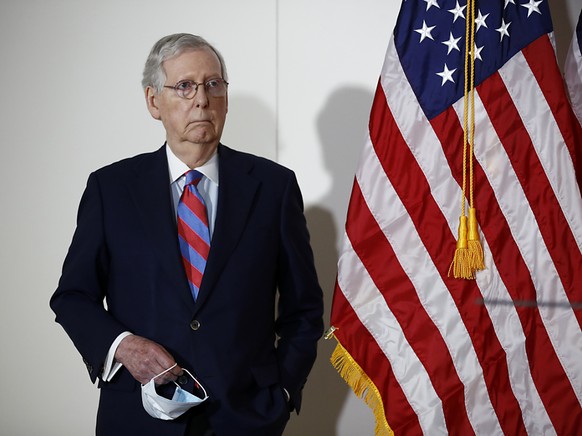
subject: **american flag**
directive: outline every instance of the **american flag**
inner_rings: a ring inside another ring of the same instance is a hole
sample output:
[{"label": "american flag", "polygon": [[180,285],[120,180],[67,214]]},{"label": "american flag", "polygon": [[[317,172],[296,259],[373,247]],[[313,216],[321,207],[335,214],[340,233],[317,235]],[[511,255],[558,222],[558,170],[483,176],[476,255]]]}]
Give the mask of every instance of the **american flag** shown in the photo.
[{"label": "american flag", "polygon": [[579,121],[582,125],[582,10],[581,10],[578,22],[566,60],[565,65],[565,77],[572,106]]},{"label": "american flag", "polygon": [[486,268],[476,273],[476,280],[453,279],[446,275],[455,249],[461,199],[465,30],[468,2],[460,0],[404,0],[387,53],[372,107],[368,133],[354,181],[339,262],[331,319],[338,345],[331,361],[351,387],[371,405],[377,420],[377,434],[582,434],[582,129],[574,116],[555,57],[552,24],[547,0],[477,0],[475,12],[475,154],[474,193]]}]

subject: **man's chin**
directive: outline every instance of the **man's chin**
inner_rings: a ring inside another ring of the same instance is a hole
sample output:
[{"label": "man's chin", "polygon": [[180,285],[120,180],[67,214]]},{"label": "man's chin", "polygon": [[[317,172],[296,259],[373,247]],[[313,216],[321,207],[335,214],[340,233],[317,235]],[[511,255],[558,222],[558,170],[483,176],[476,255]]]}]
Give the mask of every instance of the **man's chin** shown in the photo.
[{"label": "man's chin", "polygon": [[199,124],[189,130],[186,134],[186,138],[189,142],[202,144],[205,143],[211,143],[216,141],[216,135],[213,129],[211,129],[209,124],[205,125],[201,125]]}]

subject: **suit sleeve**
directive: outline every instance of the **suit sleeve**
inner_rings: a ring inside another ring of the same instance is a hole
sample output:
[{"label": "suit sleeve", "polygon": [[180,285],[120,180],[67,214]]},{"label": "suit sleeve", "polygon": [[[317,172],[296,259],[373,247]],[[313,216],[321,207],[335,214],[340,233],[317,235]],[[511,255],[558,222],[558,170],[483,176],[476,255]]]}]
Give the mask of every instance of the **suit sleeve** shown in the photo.
[{"label": "suit sleeve", "polygon": [[56,316],[56,320],[65,330],[82,356],[93,383],[100,374],[105,357],[115,338],[126,329],[107,312],[104,305],[109,274],[109,256],[106,241],[102,195],[97,177],[94,172],[90,177],[80,203],[75,233],[63,266],[62,273],[58,286],[50,301],[50,305]]},{"label": "suit sleeve", "polygon": [[315,360],[317,352],[317,343],[323,333],[323,296],[318,282],[309,236],[303,211],[303,200],[295,177],[293,174],[288,182],[282,202],[281,221],[281,250],[279,258],[279,298],[276,328],[279,339],[277,349],[279,365],[283,387],[288,390],[293,407],[299,412],[301,401],[301,392]]}]

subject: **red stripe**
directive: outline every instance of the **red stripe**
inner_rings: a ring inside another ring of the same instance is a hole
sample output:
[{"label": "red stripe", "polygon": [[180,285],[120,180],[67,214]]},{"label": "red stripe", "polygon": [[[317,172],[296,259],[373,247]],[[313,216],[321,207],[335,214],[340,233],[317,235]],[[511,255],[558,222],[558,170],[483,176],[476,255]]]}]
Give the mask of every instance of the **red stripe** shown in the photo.
[{"label": "red stripe", "polygon": [[522,50],[527,62],[541,89],[544,96],[550,107],[569,150],[575,168],[578,185],[582,191],[582,127],[578,121],[570,105],[564,103],[569,101],[560,70],[556,62],[547,62],[555,58],[555,52],[548,36],[544,35]]},{"label": "red stripe", "polygon": [[[543,403],[558,433],[574,434],[572,422],[568,422],[569,411],[579,409],[579,405],[576,397],[551,344],[538,310],[534,308],[518,307],[517,311],[526,339],[526,350],[533,379]],[[494,261],[501,277],[513,301],[536,299],[536,291],[526,266],[492,190],[480,166],[475,163],[475,198],[479,222],[490,247]],[[432,125],[440,139],[454,177],[460,185],[462,178],[460,155],[458,144],[462,144],[462,131],[456,114],[452,108],[432,120]],[[485,289],[483,297],[487,297]]]},{"label": "red stripe", "polygon": [[[482,297],[474,281],[464,281],[448,278],[447,273],[456,245],[455,238],[450,231],[446,220],[431,194],[429,185],[422,171],[403,138],[387,105],[383,90],[378,88],[370,122],[370,133],[376,152],[386,173],[415,226],[421,239],[457,306],[470,337],[478,359],[482,367],[485,382],[488,389],[491,402],[499,417],[501,426],[506,431],[515,434],[525,433],[525,427],[521,415],[521,411],[511,389],[505,354],[495,334],[493,325],[484,306],[474,304]],[[451,386],[441,392],[441,398],[447,398],[449,390],[454,391],[455,387]],[[464,397],[463,403],[451,406],[464,408]],[[448,428],[459,428],[455,422]],[[439,379],[437,370],[433,378]],[[432,365],[434,357],[430,358]]]},{"label": "red stripe", "polygon": [[[400,325],[408,341],[427,371],[437,395],[441,398],[444,416],[448,427],[458,429],[461,434],[474,434],[469,422],[465,406],[464,387],[457,374],[447,347],[440,333],[424,309],[412,284],[398,261],[392,248],[386,239],[374,218],[369,212],[359,190],[355,188],[354,207],[350,210],[357,210],[357,217],[348,217],[348,224],[357,222],[357,226],[347,226],[348,235],[353,242],[353,246]],[[358,232],[362,230],[366,233]]]},{"label": "red stripe", "polygon": [[[543,239],[571,303],[582,302],[582,278],[579,273],[582,269],[582,255],[571,231],[524,124],[499,74],[495,73],[477,89],[494,128],[512,164],[513,169],[519,180],[534,215]],[[582,326],[582,311],[574,311],[580,325]]]},{"label": "red stripe", "polygon": [[185,189],[181,200],[199,219],[207,228],[208,226],[208,221],[206,207],[202,201],[189,189]]},{"label": "red stripe", "polygon": [[189,227],[185,221],[183,221],[182,217],[178,216],[178,232],[189,245],[201,255],[204,259],[208,259],[210,247],[200,236]]},{"label": "red stripe", "polygon": [[416,414],[409,404],[398,382],[395,378],[390,363],[374,339],[358,318],[336,282],[333,300],[331,319],[332,325],[338,327],[335,334],[339,341],[349,352],[376,386],[383,400],[386,419],[395,434],[423,434]]}]

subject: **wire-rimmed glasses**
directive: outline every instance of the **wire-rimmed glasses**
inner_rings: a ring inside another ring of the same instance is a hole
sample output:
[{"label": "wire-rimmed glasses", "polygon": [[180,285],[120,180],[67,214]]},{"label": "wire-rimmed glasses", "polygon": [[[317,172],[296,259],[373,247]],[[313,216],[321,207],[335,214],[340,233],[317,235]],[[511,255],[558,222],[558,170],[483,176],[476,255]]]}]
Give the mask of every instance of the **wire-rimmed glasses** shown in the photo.
[{"label": "wire-rimmed glasses", "polygon": [[177,95],[181,98],[188,99],[192,99],[196,94],[200,85],[204,86],[206,94],[210,97],[224,97],[227,92],[228,82],[221,78],[214,78],[216,79],[211,79],[205,82],[200,83],[190,80],[185,80],[179,81],[175,86],[164,85],[164,88],[174,89]]}]

